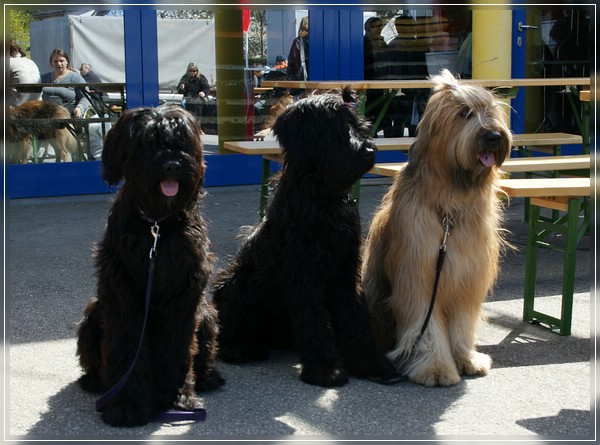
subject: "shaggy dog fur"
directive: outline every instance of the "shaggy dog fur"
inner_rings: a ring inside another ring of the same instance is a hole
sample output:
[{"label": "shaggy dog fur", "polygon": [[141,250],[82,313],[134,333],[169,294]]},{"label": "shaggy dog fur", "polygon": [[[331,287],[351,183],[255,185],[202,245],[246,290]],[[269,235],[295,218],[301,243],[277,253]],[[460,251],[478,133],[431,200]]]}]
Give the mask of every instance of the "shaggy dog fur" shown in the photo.
[{"label": "shaggy dog fur", "polygon": [[214,298],[220,317],[219,357],[229,362],[244,362],[266,358],[270,347],[296,347],[302,364],[301,378],[304,382],[325,387],[340,386],[348,381],[348,373],[358,376],[386,380],[396,377],[395,369],[376,348],[370,328],[367,308],[359,281],[360,265],[361,228],[356,204],[349,195],[351,187],[373,165],[375,157],[374,144],[368,137],[368,128],[355,112],[352,92],[348,89],[342,94],[323,94],[298,101],[284,111],[275,122],[273,130],[283,149],[284,158],[283,171],[265,220],[255,227],[227,269],[221,272],[215,281]]},{"label": "shaggy dog fur", "polygon": [[[65,108],[52,102],[39,100],[26,102],[9,110],[9,116],[11,120],[9,126],[9,139],[11,143],[9,153],[9,163],[26,163],[32,151],[31,138],[35,135],[40,143],[50,144],[54,148],[56,156],[56,162],[63,162],[76,157],[78,146],[72,126],[62,123],[51,122],[52,119],[67,119],[71,118],[69,111]],[[11,119],[40,119],[44,123],[38,124],[32,124],[14,123]]]},{"label": "shaggy dog fur", "polygon": [[[177,407],[191,409],[199,404],[194,390],[211,389],[225,383],[213,367],[217,349],[217,314],[213,306],[207,302],[204,292],[211,269],[205,223],[199,212],[201,189],[205,169],[199,128],[194,117],[181,108],[166,105],[156,108],[138,108],[125,113],[107,135],[102,156],[104,179],[111,185],[124,180],[110,211],[104,237],[96,248],[95,257],[98,279],[97,296],[90,301],[78,332],[77,352],[85,374],[78,380],[84,389],[95,392],[109,390],[126,372],[133,361],[139,342],[143,344],[135,369],[124,387],[102,412],[102,420],[113,426],[129,426],[145,424],[156,411]],[[155,266],[148,320],[144,337],[140,339],[144,318],[146,289],[149,278],[149,258],[154,241],[151,228],[156,222],[159,226],[159,237],[156,245]]]},{"label": "shaggy dog fur", "polygon": [[[504,243],[501,233],[501,212],[496,182],[499,177],[499,167],[507,156],[511,145],[511,136],[501,104],[484,88],[458,83],[447,70],[433,78],[436,85],[418,127],[418,134],[411,151],[407,168],[398,174],[375,215],[367,239],[363,272],[363,283],[379,345],[389,352],[387,357],[413,381],[428,386],[446,386],[458,383],[462,373],[469,375],[486,375],[491,365],[490,357],[475,351],[475,335],[477,322],[482,316],[481,307],[498,274],[499,255]],[[447,249],[432,317],[421,340],[415,344],[429,308],[436,274],[436,262],[444,234],[442,222],[447,215],[453,224],[447,240]]]}]

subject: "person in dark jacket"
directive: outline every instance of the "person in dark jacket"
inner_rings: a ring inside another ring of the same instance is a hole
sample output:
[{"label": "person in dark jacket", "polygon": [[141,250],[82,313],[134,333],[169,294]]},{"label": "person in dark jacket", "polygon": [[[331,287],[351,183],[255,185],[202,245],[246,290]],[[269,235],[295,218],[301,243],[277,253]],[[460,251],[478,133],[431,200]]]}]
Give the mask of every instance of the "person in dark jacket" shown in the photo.
[{"label": "person in dark jacket", "polygon": [[185,103],[184,104],[185,109],[189,111],[196,116],[199,122],[200,122],[202,116],[204,103],[207,101],[207,97],[210,93],[210,86],[206,77],[199,72],[198,66],[191,61],[188,65],[186,74],[181,79],[178,84],[177,91],[179,94],[183,94]]},{"label": "person in dark jacket", "polygon": [[298,35],[294,40],[291,46],[288,58],[288,62],[287,73],[290,80],[309,80],[309,44],[308,21],[308,16],[304,16],[301,20],[298,31]]}]

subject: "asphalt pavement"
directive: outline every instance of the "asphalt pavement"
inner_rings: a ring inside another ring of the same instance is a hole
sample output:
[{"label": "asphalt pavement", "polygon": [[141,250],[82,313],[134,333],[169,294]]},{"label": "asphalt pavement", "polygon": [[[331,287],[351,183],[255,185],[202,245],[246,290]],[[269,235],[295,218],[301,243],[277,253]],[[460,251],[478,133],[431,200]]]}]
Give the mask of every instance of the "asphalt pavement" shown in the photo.
[{"label": "asphalt pavement", "polygon": [[[76,327],[88,298],[94,294],[96,282],[91,259],[92,245],[101,238],[112,195],[95,195],[6,201],[5,236],[5,270],[4,439],[19,442],[31,440],[97,440],[104,441],[127,440],[152,441],[188,440],[335,441],[378,440],[405,441],[436,440],[505,441],[594,440],[595,364],[591,358],[596,342],[589,339],[595,320],[595,290],[590,291],[595,254],[591,236],[584,236],[578,247],[572,336],[562,337],[539,325],[522,322],[525,246],[527,226],[523,219],[524,201],[515,198],[505,210],[509,238],[516,248],[503,257],[501,277],[484,306],[489,319],[480,328],[478,348],[492,356],[494,366],[486,377],[468,378],[450,388],[427,388],[408,382],[389,387],[354,378],[342,388],[326,389],[305,384],[298,378],[298,360],[293,352],[275,352],[268,361],[243,365],[216,363],[227,382],[222,388],[201,396],[208,415],[204,422],[171,424],[153,423],[137,428],[115,428],[105,425],[94,408],[94,396],[82,391],[75,382],[81,373],[75,355]],[[208,188],[204,205],[216,268],[223,267],[237,249],[239,228],[256,223],[260,189],[257,185]],[[536,305],[552,314],[559,312],[562,277],[562,253],[545,249],[540,254]],[[373,212],[390,183],[389,179],[364,179],[359,204],[365,232]]]}]

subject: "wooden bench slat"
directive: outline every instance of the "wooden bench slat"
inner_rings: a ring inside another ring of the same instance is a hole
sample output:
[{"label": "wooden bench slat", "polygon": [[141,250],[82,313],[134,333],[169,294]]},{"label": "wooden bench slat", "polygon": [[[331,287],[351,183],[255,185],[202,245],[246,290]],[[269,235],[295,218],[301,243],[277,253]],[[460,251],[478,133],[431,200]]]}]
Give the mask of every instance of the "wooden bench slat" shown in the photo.
[{"label": "wooden bench slat", "polygon": [[568,155],[566,156],[545,156],[521,158],[512,158],[505,161],[501,167],[501,170],[507,173],[528,172],[563,170],[571,170],[590,169],[590,155]]},{"label": "wooden bench slat", "polygon": [[541,145],[545,146],[562,145],[581,144],[583,140],[581,135],[565,133],[529,133],[525,134],[513,134],[513,146],[526,146]]},{"label": "wooden bench slat", "polygon": [[577,197],[590,196],[591,190],[589,177],[578,177],[568,178],[563,177],[559,178],[548,178],[506,179],[499,180],[499,187],[512,197],[551,197],[564,196]]},{"label": "wooden bench slat", "polygon": [[[522,158],[514,158],[506,160],[502,165],[501,170],[506,173],[547,171],[562,170],[581,170],[590,169],[591,162],[590,155],[571,155],[567,156],[546,156]],[[406,162],[398,163],[378,163],[369,171],[371,173],[383,176],[393,176],[400,171],[406,166]]]}]

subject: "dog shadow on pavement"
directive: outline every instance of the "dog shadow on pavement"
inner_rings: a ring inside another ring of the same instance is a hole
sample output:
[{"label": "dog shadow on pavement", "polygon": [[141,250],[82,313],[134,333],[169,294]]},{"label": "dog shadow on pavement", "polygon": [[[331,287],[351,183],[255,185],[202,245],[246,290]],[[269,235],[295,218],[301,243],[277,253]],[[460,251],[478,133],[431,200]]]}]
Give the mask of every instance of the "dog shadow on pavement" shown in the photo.
[{"label": "dog shadow on pavement", "polygon": [[201,395],[203,405],[207,412],[206,421],[196,423],[164,424],[153,421],[142,427],[126,428],[114,428],[103,423],[94,406],[94,396],[83,392],[76,382],[71,382],[47,400],[48,407],[39,420],[28,432],[28,436],[51,439],[129,438],[134,439],[155,439],[165,435],[181,438],[186,435],[204,439],[244,439],[257,438],[282,439],[294,435],[305,435],[329,437],[386,437],[391,439],[415,436],[422,438],[436,435],[435,426],[448,408],[466,393],[466,380],[450,388],[427,388],[407,382],[389,386],[376,384],[371,381],[353,378],[344,387],[331,389],[305,384],[298,379],[298,360],[293,352],[274,350],[269,361],[238,365],[219,362],[218,365],[228,383],[218,390]]}]

